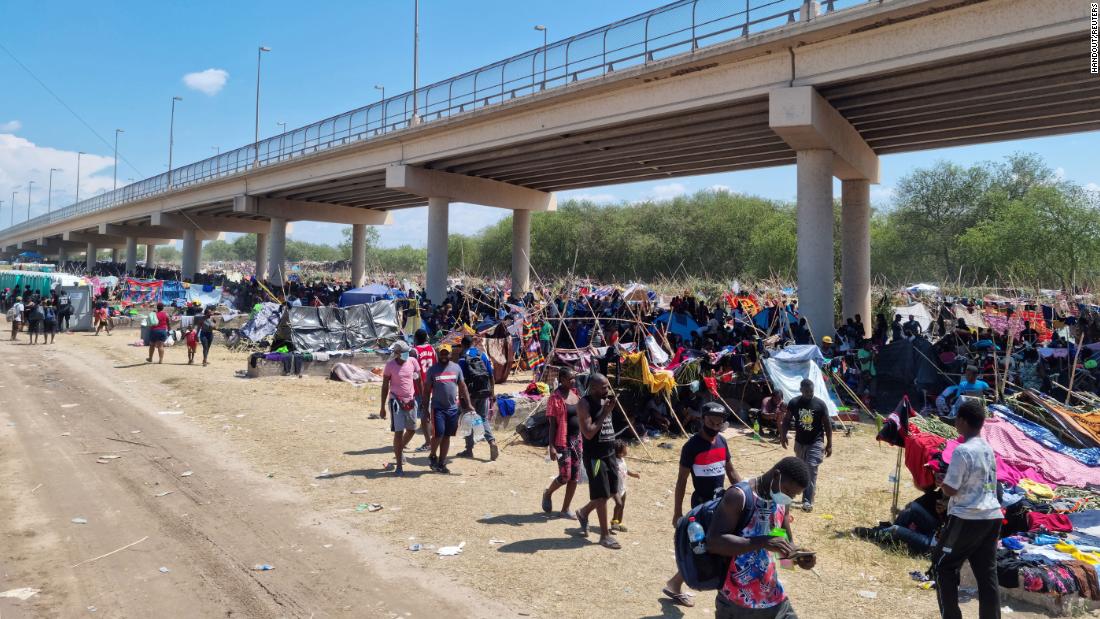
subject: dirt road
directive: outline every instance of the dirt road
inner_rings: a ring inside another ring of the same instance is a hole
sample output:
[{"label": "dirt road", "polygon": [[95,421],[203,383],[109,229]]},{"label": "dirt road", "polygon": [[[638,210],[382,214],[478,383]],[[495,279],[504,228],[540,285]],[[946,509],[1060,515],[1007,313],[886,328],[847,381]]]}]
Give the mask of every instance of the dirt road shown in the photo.
[{"label": "dirt road", "polygon": [[[61,336],[53,347],[0,342],[0,394],[0,514],[0,592],[27,586],[41,591],[26,601],[0,597],[0,617],[416,617],[431,614],[450,617],[514,616],[506,609],[485,601],[444,577],[415,570],[386,558],[386,545],[329,513],[317,513],[296,489],[254,471],[236,457],[224,439],[179,422],[181,412],[166,393],[128,377],[126,365],[113,365],[84,347],[68,346],[66,341],[88,335]],[[275,566],[270,572],[253,569],[261,563]]]}]

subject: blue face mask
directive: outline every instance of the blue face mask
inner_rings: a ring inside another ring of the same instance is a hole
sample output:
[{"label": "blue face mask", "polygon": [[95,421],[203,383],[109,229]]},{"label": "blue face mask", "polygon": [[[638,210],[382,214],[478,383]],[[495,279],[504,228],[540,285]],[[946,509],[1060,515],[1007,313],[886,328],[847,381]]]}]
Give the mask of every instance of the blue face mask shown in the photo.
[{"label": "blue face mask", "polygon": [[[777,506],[781,506],[786,507],[793,503],[793,499],[789,496],[782,492],[780,483],[780,492],[772,491],[771,494],[772,502]],[[781,480],[781,475],[779,479]]]},{"label": "blue face mask", "polygon": [[403,362],[409,359],[410,353],[407,351],[400,353],[400,358]]}]

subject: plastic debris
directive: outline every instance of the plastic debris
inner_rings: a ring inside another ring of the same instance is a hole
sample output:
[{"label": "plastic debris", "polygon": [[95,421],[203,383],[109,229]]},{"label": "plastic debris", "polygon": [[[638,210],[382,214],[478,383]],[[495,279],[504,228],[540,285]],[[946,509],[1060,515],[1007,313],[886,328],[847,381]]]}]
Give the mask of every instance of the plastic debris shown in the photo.
[{"label": "plastic debris", "polygon": [[75,403],[69,403],[67,404],[63,404],[62,403],[61,408],[73,408],[79,406],[79,404]]},{"label": "plastic debris", "polygon": [[88,520],[82,517],[76,517],[71,520],[72,523],[77,524],[87,524]]},{"label": "plastic debris", "polygon": [[13,598],[25,601],[31,597],[32,597],[40,592],[40,590],[27,587],[23,587],[2,592],[0,592],[0,598]]},{"label": "plastic debris", "polygon": [[71,433],[69,432],[65,432],[58,435],[61,437],[66,437],[71,436]]},{"label": "plastic debris", "polygon": [[871,591],[864,591],[860,590],[862,591],[858,591],[858,595],[863,598],[868,599],[877,599],[877,592]]},{"label": "plastic debris", "polygon": [[274,566],[267,564],[258,564],[251,567],[255,571],[270,571],[274,569]]},{"label": "plastic debris", "polygon": [[115,455],[102,455],[99,459],[112,460],[121,458],[121,456]]},{"label": "plastic debris", "polygon": [[163,566],[159,568],[159,571],[162,573],[168,573],[170,572],[169,568]]},{"label": "plastic debris", "polygon": [[173,491],[164,491],[159,493],[158,493],[154,496],[158,498],[166,496],[173,493]]},{"label": "plastic debris", "polygon": [[384,507],[380,504],[376,503],[372,503],[368,505],[367,510],[369,512],[375,512],[380,511]]},{"label": "plastic debris", "polygon": [[193,471],[187,470],[189,471],[185,471],[180,474],[180,477],[188,477],[193,475]]},{"label": "plastic debris", "polygon": [[437,550],[437,554],[440,556],[456,556],[459,554],[461,554],[466,543],[467,542],[463,541],[457,546],[448,546],[442,547]]},{"label": "plastic debris", "polygon": [[506,543],[506,540],[498,539],[490,539],[489,542],[490,545],[498,544],[502,544]]},{"label": "plastic debris", "polygon": [[178,410],[171,410],[167,411],[158,411],[157,415],[182,415],[184,411]]},{"label": "plastic debris", "polygon": [[368,490],[364,489],[360,489],[358,490],[354,490],[350,492],[350,494],[357,495],[367,494]]},{"label": "plastic debris", "polygon": [[825,520],[834,520],[835,516],[831,514],[821,514],[820,517]]},{"label": "plastic debris", "polygon": [[1004,613],[1012,613],[1016,612],[1012,608],[1008,606],[1005,606],[1001,608],[1001,612]]},{"label": "plastic debris", "polygon": [[410,551],[417,552],[421,550],[422,549],[422,545],[418,543],[413,543],[415,544],[411,544],[408,548]]},{"label": "plastic debris", "polygon": [[103,464],[109,464],[110,462],[110,460],[101,459],[97,459],[96,462],[96,463]]},{"label": "plastic debris", "polygon": [[87,609],[88,611],[93,613],[96,612],[97,608],[94,606],[88,606]]}]

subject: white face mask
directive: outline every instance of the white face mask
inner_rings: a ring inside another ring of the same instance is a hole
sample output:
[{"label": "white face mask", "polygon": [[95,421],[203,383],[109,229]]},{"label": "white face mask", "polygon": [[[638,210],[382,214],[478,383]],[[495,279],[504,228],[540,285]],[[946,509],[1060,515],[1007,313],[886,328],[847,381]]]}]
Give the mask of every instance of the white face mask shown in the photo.
[{"label": "white face mask", "polygon": [[[786,507],[793,503],[793,499],[781,491],[781,483],[780,486],[780,491],[771,491],[772,502],[777,506],[781,506]],[[779,478],[781,481],[781,476]]]}]

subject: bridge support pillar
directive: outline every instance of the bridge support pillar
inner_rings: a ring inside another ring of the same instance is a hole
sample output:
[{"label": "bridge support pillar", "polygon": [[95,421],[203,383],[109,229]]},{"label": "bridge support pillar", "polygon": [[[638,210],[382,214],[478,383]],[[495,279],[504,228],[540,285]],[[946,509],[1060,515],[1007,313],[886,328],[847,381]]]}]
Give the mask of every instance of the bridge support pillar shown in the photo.
[{"label": "bridge support pillar", "polygon": [[448,235],[449,213],[449,199],[444,197],[429,197],[428,202],[427,272],[426,277],[426,293],[432,304],[442,304],[446,296],[448,265]]},{"label": "bridge support pillar", "polygon": [[196,239],[194,230],[184,230],[184,253],[183,266],[179,270],[179,277],[183,279],[193,279],[198,272],[199,268],[199,250],[202,246],[200,241]]},{"label": "bridge support pillar", "polygon": [[97,259],[97,248],[95,244],[88,242],[86,248],[86,267],[88,271],[92,271],[96,267]]},{"label": "bridge support pillar", "polygon": [[256,240],[255,273],[257,280],[263,281],[267,277],[268,263],[268,233],[256,233]]},{"label": "bridge support pillar", "polygon": [[512,250],[512,297],[519,299],[529,290],[530,264],[531,210],[514,210],[512,222],[513,231]]},{"label": "bridge support pillar", "polygon": [[111,262],[117,264],[119,260],[118,261],[119,256],[117,248],[112,248],[111,253]]},{"label": "bridge support pillar", "polygon": [[832,178],[833,154],[831,150],[798,150],[797,156],[797,263],[799,311],[806,318],[816,341],[834,332],[834,292],[833,213]]},{"label": "bridge support pillar", "polygon": [[127,274],[132,274],[136,271],[137,251],[137,237],[127,237],[126,242],[126,252],[125,256],[126,264],[125,268]]},{"label": "bridge support pillar", "polygon": [[273,285],[281,287],[286,282],[285,271],[286,267],[285,260],[285,252],[287,219],[273,218],[270,221],[270,229],[268,242],[269,248],[269,258],[268,279]]},{"label": "bridge support pillar", "polygon": [[841,236],[842,319],[852,318],[857,314],[861,316],[865,331],[864,336],[871,336],[867,330],[872,324],[870,286],[870,181],[863,179],[842,180],[841,205],[842,203]]},{"label": "bridge support pillar", "polygon": [[364,285],[366,265],[366,252],[367,248],[366,235],[366,224],[352,224],[352,232],[351,281],[352,288]]},{"label": "bridge support pillar", "polygon": [[153,268],[155,263],[155,253],[156,245],[150,243],[145,245],[145,268]]}]

